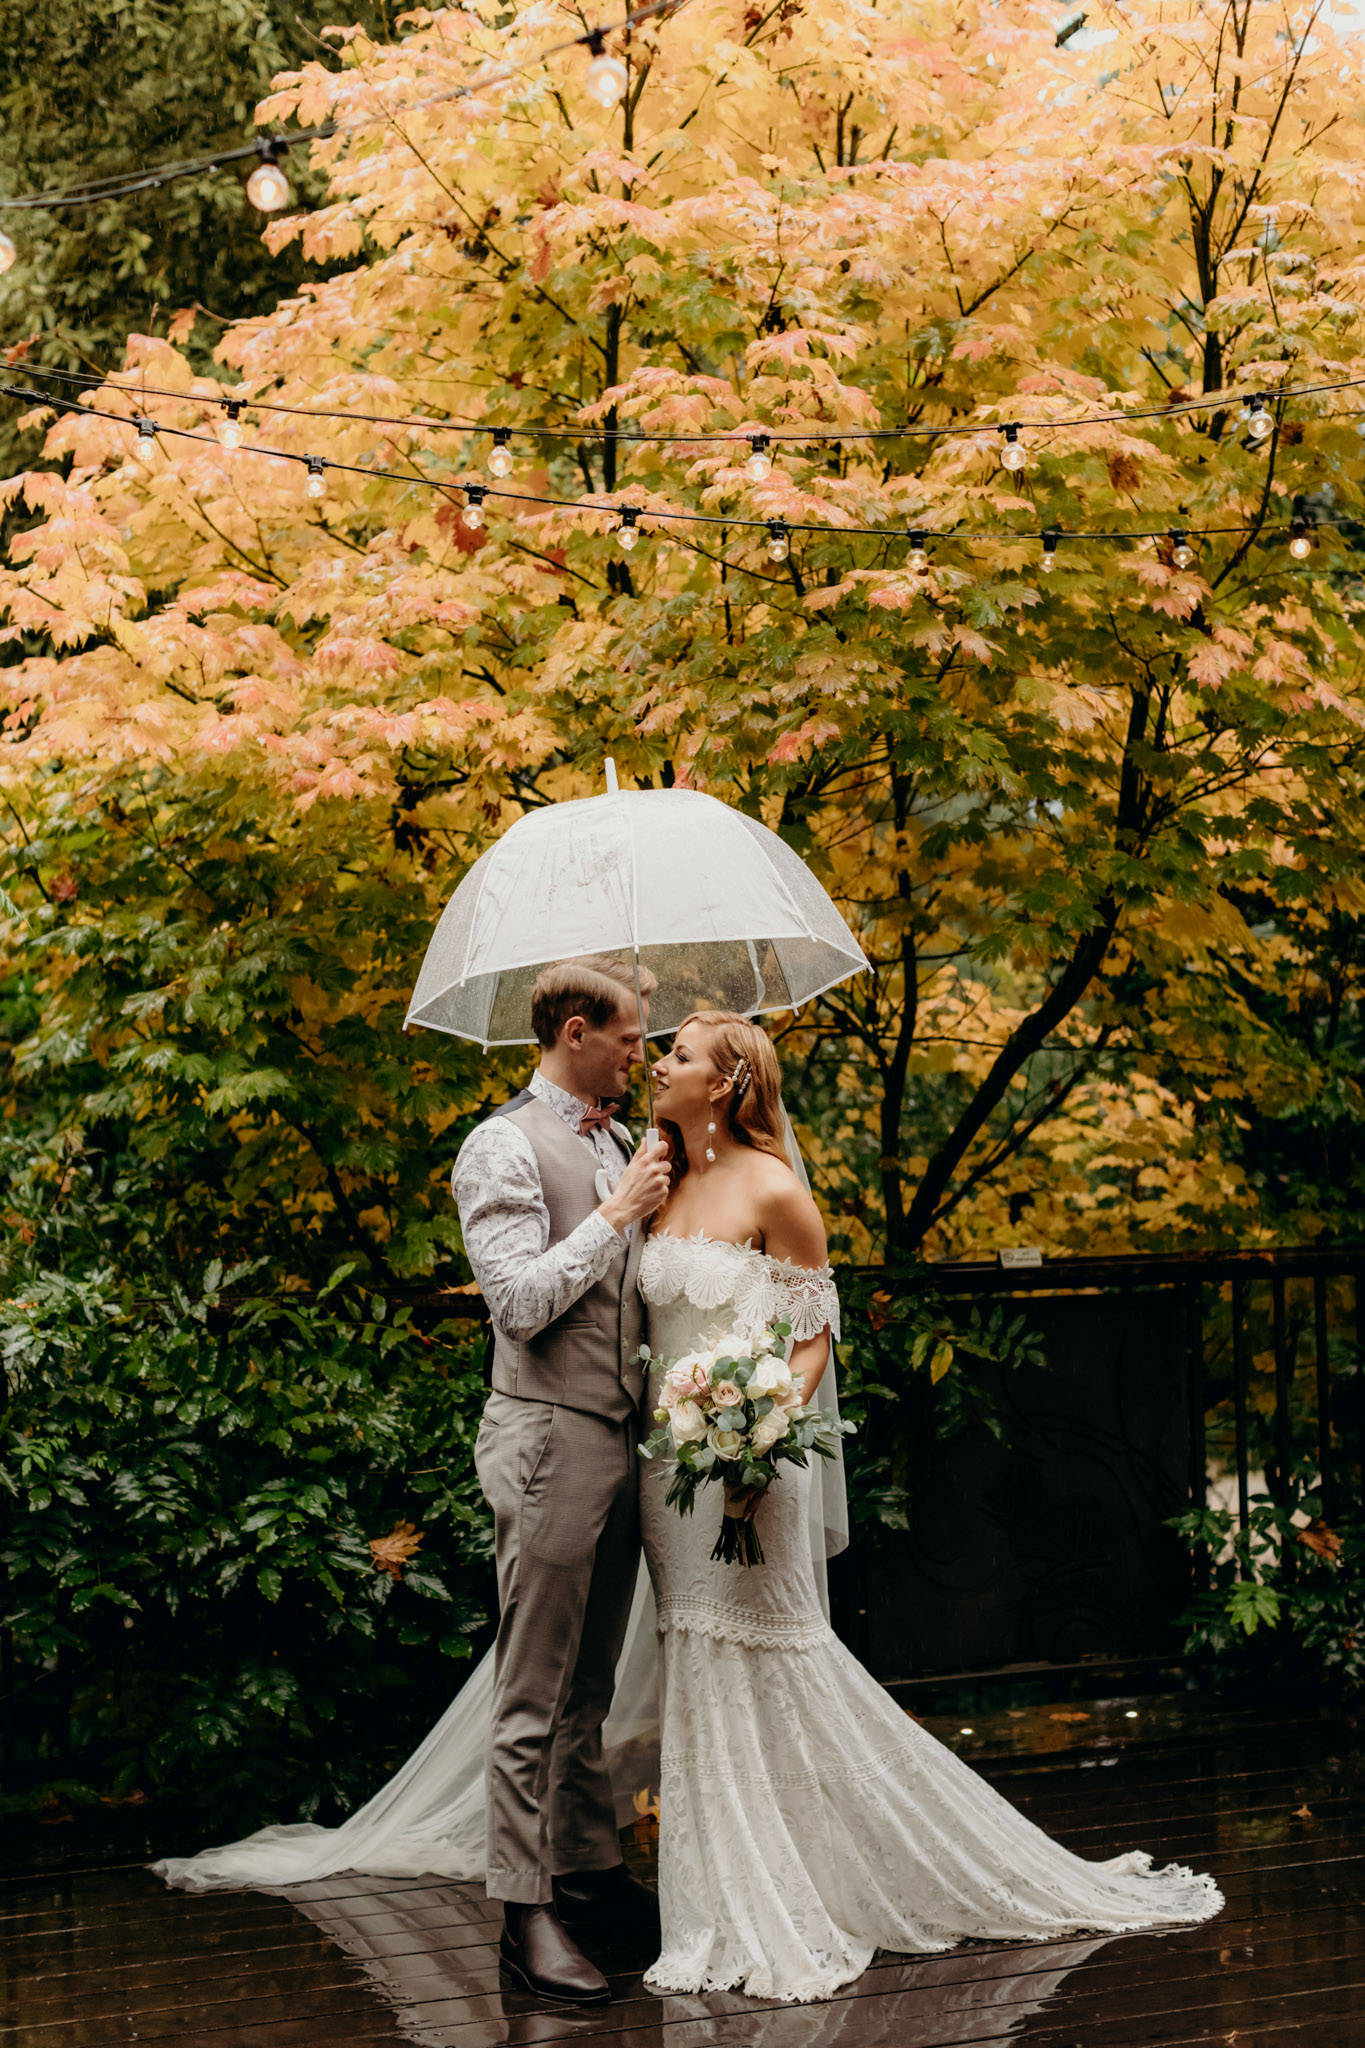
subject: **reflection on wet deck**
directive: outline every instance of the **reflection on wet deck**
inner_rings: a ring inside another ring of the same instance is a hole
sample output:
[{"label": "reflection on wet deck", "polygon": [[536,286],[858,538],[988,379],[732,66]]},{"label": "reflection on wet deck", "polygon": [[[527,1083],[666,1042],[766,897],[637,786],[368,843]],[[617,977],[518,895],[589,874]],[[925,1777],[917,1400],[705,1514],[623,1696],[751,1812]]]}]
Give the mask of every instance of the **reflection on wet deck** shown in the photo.
[{"label": "reflection on wet deck", "polygon": [[[731,1995],[653,1998],[639,1981],[648,1956],[596,1951],[613,1984],[613,2004],[589,2012],[547,2007],[498,1983],[495,1916],[476,1886],[344,1877],[301,1888],[288,1900],[245,1892],[196,1899],[166,1892],[135,1859],[186,1845],[162,1836],[100,1855],[80,1826],[14,1830],[0,1875],[0,2048],[106,2048],[138,2041],[178,2048],[329,2048],[378,2042],[461,2048],[601,2041],[613,2048],[947,2048],[1005,2042],[1076,2048],[1365,2048],[1365,1772],[1359,1735],[1341,1721],[1300,1711],[1229,1711],[1191,1697],[996,1713],[971,1723],[929,1721],[1011,1799],[1079,1853],[1099,1857],[1136,1847],[1214,1872],[1229,1902],[1220,1919],[1182,1932],[1019,1945],[978,1943],[922,1960],[881,1956],[861,1979],[823,2006],[777,2007]],[[651,1846],[645,1830],[626,1842],[629,1856],[647,1870]]]}]

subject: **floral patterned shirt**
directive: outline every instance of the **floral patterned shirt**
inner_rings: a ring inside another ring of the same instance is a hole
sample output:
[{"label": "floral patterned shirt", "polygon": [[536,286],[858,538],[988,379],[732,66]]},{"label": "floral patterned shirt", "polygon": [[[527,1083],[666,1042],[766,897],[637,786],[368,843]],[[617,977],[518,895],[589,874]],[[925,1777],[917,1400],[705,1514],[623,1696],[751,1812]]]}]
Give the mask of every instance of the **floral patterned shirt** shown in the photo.
[{"label": "floral patterned shirt", "polygon": [[[494,1115],[476,1127],[462,1146],[452,1172],[452,1188],[459,1210],[466,1253],[494,1323],[510,1338],[523,1342],[539,1334],[599,1280],[618,1256],[624,1237],[595,1209],[569,1235],[553,1245],[536,1156],[531,1141],[509,1116]],[[629,1160],[628,1139],[621,1125],[579,1133],[599,1161],[598,1185],[603,1197],[615,1187]],[[535,1071],[528,1088],[577,1134],[585,1104]]]}]

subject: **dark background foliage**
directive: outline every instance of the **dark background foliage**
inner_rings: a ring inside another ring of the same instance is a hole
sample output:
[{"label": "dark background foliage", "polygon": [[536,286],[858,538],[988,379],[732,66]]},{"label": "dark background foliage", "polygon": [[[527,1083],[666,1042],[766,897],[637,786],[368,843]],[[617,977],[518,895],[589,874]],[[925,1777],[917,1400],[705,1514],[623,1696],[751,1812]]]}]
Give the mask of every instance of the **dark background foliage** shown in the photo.
[{"label": "dark background foliage", "polygon": [[[0,194],[46,191],[252,139],[255,107],[277,73],[328,55],[315,30],[333,18],[327,11],[310,18],[282,0],[201,0],[192,7],[145,0],[74,9],[60,0],[27,0],[0,10]],[[6,212],[2,224],[20,248],[20,261],[0,286],[0,345],[11,348],[36,336],[30,359],[63,368],[104,369],[118,365],[129,332],[164,332],[170,316],[188,306],[205,309],[197,337],[206,357],[225,321],[268,309],[312,272],[294,246],[275,258],[261,242],[261,217],[244,196],[250,164],[202,174],[101,207]],[[37,436],[17,436],[9,404],[0,412],[0,467],[5,475],[36,456]],[[358,0],[344,18],[385,37],[392,33],[388,0]],[[289,157],[286,171],[297,194],[307,197],[318,189],[305,157]]]}]

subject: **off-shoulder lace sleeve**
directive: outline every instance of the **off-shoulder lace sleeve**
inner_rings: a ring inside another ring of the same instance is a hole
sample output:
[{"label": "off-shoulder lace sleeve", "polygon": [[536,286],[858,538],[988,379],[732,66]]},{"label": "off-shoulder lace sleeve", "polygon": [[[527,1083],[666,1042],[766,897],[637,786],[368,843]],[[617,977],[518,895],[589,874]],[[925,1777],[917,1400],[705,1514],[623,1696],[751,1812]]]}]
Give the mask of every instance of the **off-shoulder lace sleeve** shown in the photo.
[{"label": "off-shoulder lace sleeve", "polygon": [[764,1319],[770,1321],[780,1319],[790,1323],[794,1342],[815,1338],[828,1324],[833,1338],[840,1337],[839,1301],[831,1267],[806,1268],[764,1255]]}]

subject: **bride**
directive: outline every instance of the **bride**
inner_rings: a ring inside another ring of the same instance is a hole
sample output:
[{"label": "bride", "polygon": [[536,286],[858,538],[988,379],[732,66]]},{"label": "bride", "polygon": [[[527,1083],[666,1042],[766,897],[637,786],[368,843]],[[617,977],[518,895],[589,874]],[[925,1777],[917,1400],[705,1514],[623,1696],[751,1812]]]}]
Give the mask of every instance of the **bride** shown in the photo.
[{"label": "bride", "polygon": [[[663,1950],[644,1980],[659,1993],[734,1988],[765,1999],[823,1999],[863,1972],[877,1949],[913,1954],[945,1949],[968,1937],[1024,1940],[1128,1931],[1211,1918],[1224,1903],[1212,1879],[1173,1865],[1156,1872],[1142,1851],[1090,1863],[1055,1843],[900,1709],[832,1633],[824,1604],[824,1558],[844,1541],[841,1466],[787,1464],[759,1501],[704,1487],[689,1519],[664,1506],[668,1473],[653,1463],[641,1468],[642,1523],[650,1586],[642,1573],[605,1738],[618,1775],[618,1813],[627,1818],[645,1757],[660,1752],[659,1889]],[[783,1318],[793,1329],[790,1361],[808,1397],[831,1406],[838,1307],[821,1220],[790,1151],[777,1058],[764,1031],[729,1012],[703,1012],[685,1021],[655,1072],[659,1113],[673,1145],[672,1187],[644,1245],[640,1268],[652,1353],[667,1361],[726,1331]],[[152,1866],[168,1883],[195,1890],[248,1886],[277,1891],[342,1873],[472,1880],[484,1875],[484,1739],[493,1703],[491,1652],[405,1765],[341,1827],[269,1826],[242,1841]],[[755,1515],[766,1562],[750,1568],[710,1560],[721,1512]]]},{"label": "bride", "polygon": [[[877,1949],[911,1953],[941,1949],[966,1938],[1039,1938],[1204,1920],[1224,1903],[1211,1879],[1173,1865],[1155,1873],[1141,1851],[1093,1864],[1058,1846],[897,1706],[837,1639],[822,1608],[809,1529],[816,1473],[788,1463],[757,1503],[704,1486],[690,1518],[664,1506],[669,1471],[651,1463],[642,1477],[642,1533],[656,1600],[662,1655],[659,1885],[664,1951],[644,1979],[657,1992],[736,1988],[772,1999],[822,1999],[865,1970]],[[722,1331],[784,1319],[792,1326],[791,1364],[809,1401],[819,1398],[839,1311],[818,1208],[788,1163],[778,1061],[766,1033],[734,1014],[703,1012],[686,1021],[654,1071],[657,1113],[674,1146],[674,1185],[651,1227],[640,1267],[652,1352],[666,1360],[700,1348]],[[756,1514],[766,1562],[749,1568],[710,1560],[722,1511]]]}]

